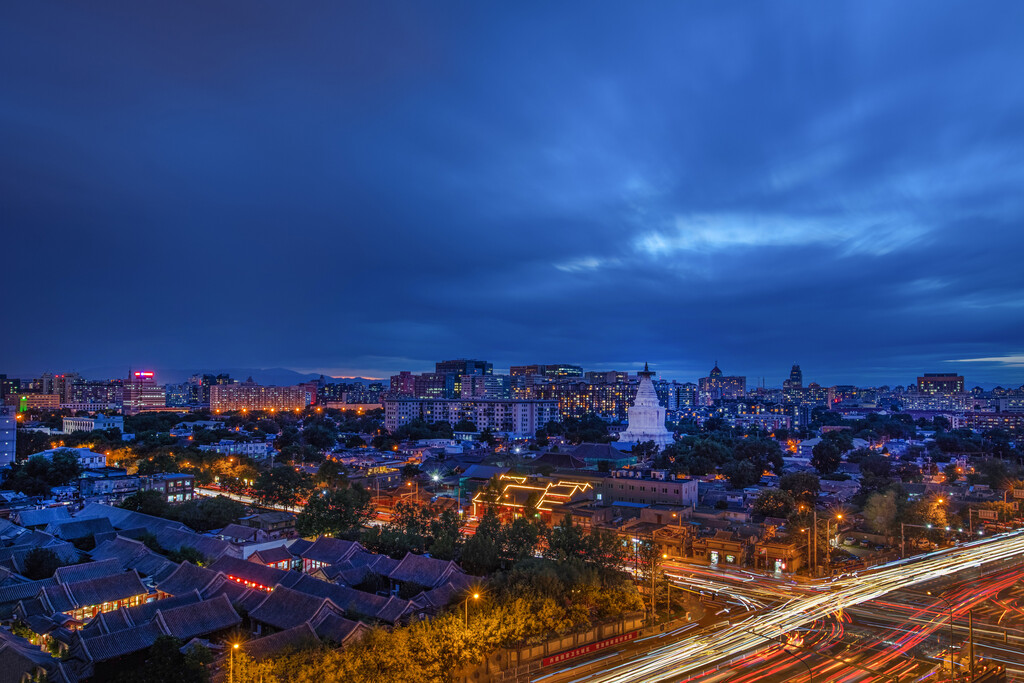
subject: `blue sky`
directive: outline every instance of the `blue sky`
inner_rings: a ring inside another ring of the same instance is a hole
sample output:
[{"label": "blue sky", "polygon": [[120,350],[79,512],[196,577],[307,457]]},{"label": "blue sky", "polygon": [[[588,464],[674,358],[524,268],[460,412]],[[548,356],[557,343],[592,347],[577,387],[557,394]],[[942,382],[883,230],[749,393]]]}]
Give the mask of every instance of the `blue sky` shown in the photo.
[{"label": "blue sky", "polygon": [[591,368],[637,369],[646,359],[666,377],[694,380],[718,361],[724,370],[779,385],[794,361],[819,383],[906,383],[922,371],[961,371],[969,384],[1024,383],[1024,229],[1024,40],[1024,7],[1012,2],[686,3],[245,3],[6,3],[0,10],[0,58],[8,67],[0,85],[0,214],[8,299],[0,345],[0,372],[25,373],[117,367],[282,367],[340,375],[380,376],[458,356],[487,358],[500,367],[527,362],[576,362]]}]

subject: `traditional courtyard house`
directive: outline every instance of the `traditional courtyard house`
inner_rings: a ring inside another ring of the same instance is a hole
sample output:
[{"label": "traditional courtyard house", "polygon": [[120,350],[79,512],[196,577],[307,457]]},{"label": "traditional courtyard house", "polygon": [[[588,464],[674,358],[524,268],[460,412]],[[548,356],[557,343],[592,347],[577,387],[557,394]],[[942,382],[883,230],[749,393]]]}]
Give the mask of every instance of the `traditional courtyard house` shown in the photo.
[{"label": "traditional courtyard house", "polygon": [[222,573],[229,579],[246,587],[269,592],[273,590],[278,586],[287,586],[292,584],[299,578],[300,574],[267,566],[257,563],[226,556],[209,565],[209,570]]},{"label": "traditional courtyard house", "polygon": [[130,657],[152,646],[160,636],[172,636],[184,642],[197,637],[212,637],[224,634],[240,625],[242,620],[225,595],[210,600],[195,602],[164,610],[160,609],[155,610],[149,620],[127,628],[107,632],[99,631],[79,631],[75,633],[65,659],[79,664],[79,669],[83,677],[102,679],[129,666]]},{"label": "traditional courtyard house", "polygon": [[254,552],[248,557],[248,561],[253,562],[277,569],[284,570],[288,570],[293,568],[293,557],[290,551],[284,546],[276,546],[278,547],[258,550]]},{"label": "traditional courtyard house", "polygon": [[337,565],[346,561],[356,553],[365,549],[358,543],[326,536],[321,536],[311,546],[302,553],[303,563],[303,572],[309,574],[323,567]]}]

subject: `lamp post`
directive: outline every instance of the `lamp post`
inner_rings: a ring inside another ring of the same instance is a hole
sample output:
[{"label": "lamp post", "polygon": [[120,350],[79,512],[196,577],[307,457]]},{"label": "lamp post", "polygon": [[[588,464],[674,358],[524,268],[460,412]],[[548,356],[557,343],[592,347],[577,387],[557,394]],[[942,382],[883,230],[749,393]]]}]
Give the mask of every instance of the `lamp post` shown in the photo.
[{"label": "lamp post", "polygon": [[466,597],[468,598],[464,601],[465,615],[465,626],[468,630],[468,603],[470,598],[478,601],[480,594],[476,592]]},{"label": "lamp post", "polygon": [[920,525],[912,524],[901,522],[901,560],[905,557],[905,527],[920,528],[929,530],[933,528],[933,526],[929,524],[927,525]]},{"label": "lamp post", "polygon": [[786,649],[788,643],[779,638],[766,635],[747,629],[739,629],[742,631],[783,645],[782,651],[801,663],[807,668],[809,679],[809,683],[813,683],[814,679],[812,670],[809,664],[803,659]]},{"label": "lamp post", "polygon": [[233,659],[234,653],[239,647],[239,643],[234,643],[230,652],[229,682],[229,683],[233,683]]},{"label": "lamp post", "polygon": [[[672,610],[671,609],[671,581],[666,578],[666,607],[669,617],[671,617]],[[662,557],[663,561],[668,559],[668,553],[663,553]]]},{"label": "lamp post", "polygon": [[900,592],[908,593],[922,597],[936,598],[945,602],[949,610],[949,618],[950,640],[949,648],[950,650],[950,671],[951,679],[954,675],[953,649],[954,629],[954,614],[952,604],[949,599],[941,595],[935,595],[930,591],[922,593],[908,589],[900,589]]}]

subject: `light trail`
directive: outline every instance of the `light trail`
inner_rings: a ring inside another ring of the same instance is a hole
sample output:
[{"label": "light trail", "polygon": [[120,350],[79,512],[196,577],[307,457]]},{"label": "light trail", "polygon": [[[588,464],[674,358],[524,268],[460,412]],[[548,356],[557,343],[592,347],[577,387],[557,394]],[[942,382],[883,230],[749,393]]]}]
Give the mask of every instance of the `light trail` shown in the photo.
[{"label": "light trail", "polygon": [[[590,683],[647,683],[683,677],[690,672],[714,668],[717,663],[740,658],[750,650],[764,649],[764,638],[776,639],[809,622],[823,619],[836,612],[883,596],[899,589],[947,577],[955,573],[999,561],[1013,561],[1024,559],[1024,531],[1016,531],[950,549],[893,562],[821,585],[822,590],[793,597],[770,612],[749,617],[734,624],[638,655],[631,660],[576,679]],[[908,644],[903,643],[899,650],[904,651]],[[583,663],[576,668],[586,667],[588,663]]]}]

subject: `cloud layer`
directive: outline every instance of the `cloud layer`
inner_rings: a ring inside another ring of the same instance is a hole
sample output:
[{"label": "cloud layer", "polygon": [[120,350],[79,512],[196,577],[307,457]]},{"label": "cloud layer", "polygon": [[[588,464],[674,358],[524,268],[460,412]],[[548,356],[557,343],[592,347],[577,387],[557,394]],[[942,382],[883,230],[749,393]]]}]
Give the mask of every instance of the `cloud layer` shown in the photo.
[{"label": "cloud layer", "polygon": [[277,2],[177,3],[162,7],[117,1],[106,5],[11,3],[0,9],[0,59],[13,67],[0,85],[0,211],[9,297],[0,347],[0,371],[20,373],[116,365],[290,367],[369,376],[425,367],[441,357],[483,356],[498,364],[568,361],[628,369],[648,360],[667,376],[693,380],[719,359],[723,369],[778,385],[794,361],[819,382],[907,383],[920,372],[957,369],[972,383],[1021,384],[1024,283],[1019,263],[1024,243],[1024,91],[1019,84],[1024,51],[1018,32],[1024,9],[1016,3],[935,7],[932,3],[748,4],[726,8],[659,3],[625,7],[588,3],[522,6],[306,3],[302,12]]}]

